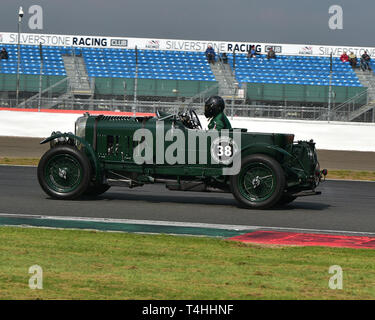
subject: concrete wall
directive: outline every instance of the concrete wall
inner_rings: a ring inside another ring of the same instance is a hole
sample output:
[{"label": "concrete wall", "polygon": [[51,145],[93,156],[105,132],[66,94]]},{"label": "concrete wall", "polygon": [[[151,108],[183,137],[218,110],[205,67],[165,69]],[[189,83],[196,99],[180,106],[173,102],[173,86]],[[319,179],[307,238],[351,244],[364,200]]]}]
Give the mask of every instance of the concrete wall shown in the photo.
[{"label": "concrete wall", "polygon": [[[317,149],[328,150],[359,151],[368,151],[375,152],[375,124],[361,123],[354,123],[313,121],[281,120],[254,118],[236,118],[230,119],[234,128],[246,128],[252,132],[293,133],[296,140],[308,140],[313,139],[317,144]],[[46,137],[50,135],[52,131],[74,132],[74,122],[81,114],[64,113],[34,112],[0,111],[0,136],[39,137]],[[201,118],[202,125],[206,128],[208,123],[202,115]]]}]

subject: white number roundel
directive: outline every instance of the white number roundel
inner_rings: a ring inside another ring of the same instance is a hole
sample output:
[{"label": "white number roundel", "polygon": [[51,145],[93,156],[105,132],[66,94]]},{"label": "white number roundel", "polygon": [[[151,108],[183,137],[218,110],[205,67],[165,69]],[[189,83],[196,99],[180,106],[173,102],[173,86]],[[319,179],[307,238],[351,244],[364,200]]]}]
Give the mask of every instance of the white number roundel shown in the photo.
[{"label": "white number roundel", "polygon": [[238,151],[238,148],[235,142],[231,138],[226,136],[216,138],[212,143],[211,146],[211,154],[212,160],[217,163],[222,164],[228,165],[231,163],[233,159],[233,155]]}]

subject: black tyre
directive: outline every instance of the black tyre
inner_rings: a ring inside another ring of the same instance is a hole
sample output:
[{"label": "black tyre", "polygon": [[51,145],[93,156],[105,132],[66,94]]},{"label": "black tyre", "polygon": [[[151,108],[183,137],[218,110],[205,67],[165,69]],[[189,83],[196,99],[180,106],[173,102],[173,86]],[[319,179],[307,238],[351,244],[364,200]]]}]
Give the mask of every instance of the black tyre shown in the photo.
[{"label": "black tyre", "polygon": [[98,196],[104,193],[110,189],[110,186],[106,184],[101,184],[97,185],[95,184],[91,184],[87,189],[84,194],[85,195],[90,196],[94,196],[92,197]]},{"label": "black tyre", "polygon": [[278,162],[269,156],[261,154],[255,154],[245,157],[241,162],[241,169],[239,174],[230,177],[230,183],[232,192],[237,201],[244,207],[258,209],[267,209],[277,204],[283,194],[285,186],[285,176],[283,170]]},{"label": "black tyre", "polygon": [[286,193],[284,193],[279,200],[277,204],[278,205],[285,205],[290,203],[294,201],[297,197],[291,195]]},{"label": "black tyre", "polygon": [[66,145],[60,145],[49,150],[44,154],[39,163],[37,172],[39,184],[46,193],[53,198],[60,199],[75,199],[82,195],[87,189],[89,185],[91,172],[89,160],[85,154],[72,146]]}]

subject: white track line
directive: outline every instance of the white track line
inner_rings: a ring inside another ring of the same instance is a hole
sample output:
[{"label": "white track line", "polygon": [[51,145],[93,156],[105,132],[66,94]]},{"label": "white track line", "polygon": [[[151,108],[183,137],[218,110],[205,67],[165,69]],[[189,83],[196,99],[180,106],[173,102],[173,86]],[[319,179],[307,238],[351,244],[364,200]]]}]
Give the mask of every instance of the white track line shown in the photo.
[{"label": "white track line", "polygon": [[365,236],[366,235],[370,236],[375,236],[375,232],[364,232],[356,231],[336,230],[314,229],[295,228],[287,227],[277,227],[255,226],[234,225],[216,224],[185,222],[158,221],[152,220],[143,220],[121,219],[81,217],[59,216],[31,215],[0,213],[0,217],[19,218],[23,218],[46,219],[51,220],[74,221],[96,222],[109,223],[123,223],[128,224],[151,225],[160,226],[183,227],[208,228],[211,229],[222,229],[239,231],[254,230],[266,230],[289,231],[297,232],[318,233],[341,234],[349,234]]}]

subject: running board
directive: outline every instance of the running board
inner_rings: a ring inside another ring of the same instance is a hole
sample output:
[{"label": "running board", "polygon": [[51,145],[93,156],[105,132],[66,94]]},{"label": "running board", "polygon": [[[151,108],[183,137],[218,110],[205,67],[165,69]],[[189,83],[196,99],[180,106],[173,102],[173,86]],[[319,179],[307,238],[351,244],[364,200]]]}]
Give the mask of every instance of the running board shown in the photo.
[{"label": "running board", "polygon": [[126,187],[131,188],[136,187],[144,185],[143,184],[133,181],[135,180],[125,179],[107,179],[107,184],[111,186]]},{"label": "running board", "polygon": [[291,195],[295,197],[310,196],[319,195],[323,192],[319,191],[302,191],[297,193],[291,194]]},{"label": "running board", "polygon": [[182,183],[176,183],[166,184],[166,188],[173,191],[192,191],[203,192],[207,190],[207,187],[205,183],[203,182],[184,182]]},{"label": "running board", "polygon": [[223,189],[210,186],[208,186],[204,183],[196,183],[190,182],[192,183],[185,183],[177,184],[179,183],[173,184],[166,184],[166,188],[172,191],[179,191],[200,192],[204,192],[223,193],[228,193],[229,191],[230,190],[225,190]]}]

